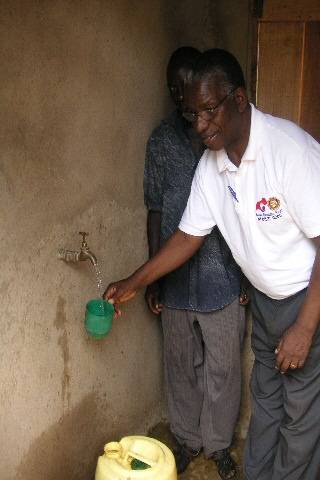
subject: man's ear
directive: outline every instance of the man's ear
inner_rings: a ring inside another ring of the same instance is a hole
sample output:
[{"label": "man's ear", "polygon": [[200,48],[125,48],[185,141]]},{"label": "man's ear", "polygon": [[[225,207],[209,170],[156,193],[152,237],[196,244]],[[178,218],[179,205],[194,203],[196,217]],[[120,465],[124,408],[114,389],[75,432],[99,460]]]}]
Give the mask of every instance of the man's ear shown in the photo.
[{"label": "man's ear", "polygon": [[248,99],[246,90],[242,87],[238,87],[235,91],[234,93],[234,97],[239,113],[243,113],[247,107],[248,103]]}]

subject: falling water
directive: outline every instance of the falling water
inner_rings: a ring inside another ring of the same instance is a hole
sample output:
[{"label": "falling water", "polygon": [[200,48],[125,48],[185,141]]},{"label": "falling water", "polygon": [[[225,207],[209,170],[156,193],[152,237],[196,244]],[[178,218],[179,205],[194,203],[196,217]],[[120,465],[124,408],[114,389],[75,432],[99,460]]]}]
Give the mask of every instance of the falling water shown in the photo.
[{"label": "falling water", "polygon": [[103,293],[104,293],[102,285],[102,275],[98,265],[97,263],[94,267],[96,277],[96,281],[98,290],[99,297],[103,298]]},{"label": "falling water", "polygon": [[104,290],[102,284],[102,275],[100,270],[98,264],[95,264],[94,267],[95,274],[96,278],[96,282],[98,290],[98,295],[101,300],[101,310],[104,310],[103,296]]}]

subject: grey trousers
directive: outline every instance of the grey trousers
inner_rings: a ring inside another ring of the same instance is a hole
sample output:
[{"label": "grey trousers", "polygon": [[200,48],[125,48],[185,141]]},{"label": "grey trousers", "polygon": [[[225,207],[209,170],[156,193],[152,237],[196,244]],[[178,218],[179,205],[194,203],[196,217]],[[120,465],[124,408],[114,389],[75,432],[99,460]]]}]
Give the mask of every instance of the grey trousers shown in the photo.
[{"label": "grey trousers", "polygon": [[320,480],[320,333],[319,328],[315,335],[312,347],[304,367],[282,375],[275,367],[275,348],[284,331],[296,320],[298,312],[305,297],[306,289],[284,300],[273,300],[253,288],[251,295],[251,305],[253,316],[252,346],[255,356],[251,382],[252,404],[252,413],[245,451],[245,472],[247,480]]},{"label": "grey trousers", "polygon": [[184,444],[195,451],[203,447],[206,457],[210,457],[214,451],[228,447],[231,443],[235,425],[238,417],[240,401],[241,383],[240,349],[244,334],[245,324],[245,310],[236,299],[233,303],[218,311],[207,313],[203,313],[165,308],[162,313],[162,321],[164,337],[164,363],[168,405],[168,411],[171,430],[181,444]]}]

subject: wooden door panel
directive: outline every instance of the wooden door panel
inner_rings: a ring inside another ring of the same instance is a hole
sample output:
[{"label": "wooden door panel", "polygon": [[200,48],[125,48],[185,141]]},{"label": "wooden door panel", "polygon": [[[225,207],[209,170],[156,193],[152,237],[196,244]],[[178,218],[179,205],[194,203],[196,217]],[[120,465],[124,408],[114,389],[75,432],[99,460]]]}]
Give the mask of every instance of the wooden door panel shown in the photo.
[{"label": "wooden door panel", "polygon": [[301,89],[300,89],[302,65],[301,64],[303,45],[303,23],[299,22],[261,22],[259,26],[258,39],[259,46],[258,55],[257,92],[257,106],[262,110],[280,117],[289,119],[298,123],[300,112],[300,101]]},{"label": "wooden door panel", "polygon": [[320,22],[309,22],[306,24],[305,39],[305,43],[303,67],[301,106],[301,116],[300,125],[319,141],[320,141]]},{"label": "wooden door panel", "polygon": [[263,20],[282,21],[305,21],[320,20],[320,7],[319,0],[264,0],[263,5],[263,13],[262,18]]}]

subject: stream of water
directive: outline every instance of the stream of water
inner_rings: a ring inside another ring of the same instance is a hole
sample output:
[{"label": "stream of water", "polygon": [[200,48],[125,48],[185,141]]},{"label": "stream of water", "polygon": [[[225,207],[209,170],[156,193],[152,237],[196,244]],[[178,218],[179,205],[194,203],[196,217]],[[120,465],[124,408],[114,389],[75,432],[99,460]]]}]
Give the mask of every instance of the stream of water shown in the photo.
[{"label": "stream of water", "polygon": [[102,275],[98,265],[97,263],[95,266],[94,264],[94,269],[96,278],[96,282],[98,291],[98,295],[101,300],[101,310],[105,311],[104,310],[104,306],[103,297],[104,289],[102,283]]}]

